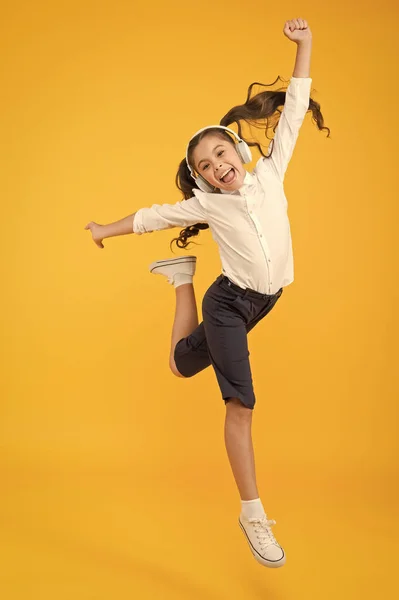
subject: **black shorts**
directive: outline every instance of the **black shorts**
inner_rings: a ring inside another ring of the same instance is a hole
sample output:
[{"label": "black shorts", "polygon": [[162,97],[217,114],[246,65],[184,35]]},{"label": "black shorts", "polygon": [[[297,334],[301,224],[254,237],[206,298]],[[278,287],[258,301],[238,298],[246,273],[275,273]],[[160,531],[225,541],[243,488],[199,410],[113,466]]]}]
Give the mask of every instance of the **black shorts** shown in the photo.
[{"label": "black shorts", "polygon": [[247,407],[253,409],[256,401],[254,391],[249,359],[247,333],[264,317],[269,313],[283,292],[283,287],[275,295],[267,295],[251,290],[241,288],[233,284],[225,275],[220,275],[205,293],[202,304],[203,320],[192,334],[180,340],[176,345],[174,356],[177,369],[184,377],[191,377],[212,364],[225,403],[232,398],[237,398]]}]

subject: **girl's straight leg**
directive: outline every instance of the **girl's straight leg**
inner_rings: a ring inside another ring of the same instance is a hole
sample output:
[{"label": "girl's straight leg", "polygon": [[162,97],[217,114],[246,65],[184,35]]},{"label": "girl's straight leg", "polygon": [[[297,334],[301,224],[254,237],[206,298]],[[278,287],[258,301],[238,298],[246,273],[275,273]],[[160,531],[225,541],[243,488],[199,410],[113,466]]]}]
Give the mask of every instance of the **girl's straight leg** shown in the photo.
[{"label": "girl's straight leg", "polygon": [[170,363],[170,368],[175,375],[182,377],[177,369],[174,358],[174,353],[176,345],[181,339],[188,336],[197,328],[199,323],[198,318],[198,313],[194,288],[192,283],[187,283],[179,286],[175,288],[176,296],[176,307],[171,339]]},{"label": "girl's straight leg", "polygon": [[253,410],[246,407],[238,399],[232,398],[227,402],[226,407],[225,427],[224,431],[225,435],[225,444],[229,460],[239,492],[241,500],[251,500],[259,497],[256,480],[254,452],[253,447],[251,431]]}]

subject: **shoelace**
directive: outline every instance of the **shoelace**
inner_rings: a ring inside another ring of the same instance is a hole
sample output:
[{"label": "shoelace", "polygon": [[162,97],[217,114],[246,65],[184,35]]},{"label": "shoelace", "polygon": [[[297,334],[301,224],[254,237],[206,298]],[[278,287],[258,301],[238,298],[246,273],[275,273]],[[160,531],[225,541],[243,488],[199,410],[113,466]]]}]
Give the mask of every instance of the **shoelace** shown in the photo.
[{"label": "shoelace", "polygon": [[276,524],[276,521],[265,517],[261,518],[248,518],[249,523],[254,524],[254,531],[260,541],[260,545],[266,547],[273,544],[278,545],[278,544],[270,528],[271,526]]}]

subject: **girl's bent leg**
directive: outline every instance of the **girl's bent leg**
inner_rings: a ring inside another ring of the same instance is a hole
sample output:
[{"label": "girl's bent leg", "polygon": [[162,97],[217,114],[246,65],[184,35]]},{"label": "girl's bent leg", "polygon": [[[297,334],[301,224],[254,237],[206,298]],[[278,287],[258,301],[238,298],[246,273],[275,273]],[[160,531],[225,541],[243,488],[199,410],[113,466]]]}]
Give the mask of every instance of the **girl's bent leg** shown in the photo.
[{"label": "girl's bent leg", "polygon": [[176,305],[174,321],[172,331],[170,357],[169,364],[172,371],[176,376],[183,377],[177,369],[174,358],[174,353],[176,345],[181,339],[191,334],[198,327],[198,312],[193,284],[190,283],[181,285],[175,288],[176,296]]},{"label": "girl's bent leg", "polygon": [[225,432],[225,444],[229,460],[239,492],[241,500],[251,500],[259,497],[256,480],[254,453],[251,434],[252,416],[253,410],[246,407],[237,398],[231,398],[226,405]]}]

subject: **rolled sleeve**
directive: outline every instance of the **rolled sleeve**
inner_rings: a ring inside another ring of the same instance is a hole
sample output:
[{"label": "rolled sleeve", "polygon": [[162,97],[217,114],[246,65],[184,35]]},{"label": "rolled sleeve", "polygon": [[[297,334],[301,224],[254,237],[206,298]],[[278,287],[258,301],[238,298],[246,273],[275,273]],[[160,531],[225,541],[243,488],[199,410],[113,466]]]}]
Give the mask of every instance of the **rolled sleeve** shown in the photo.
[{"label": "rolled sleeve", "polygon": [[199,223],[206,223],[207,219],[206,212],[196,196],[173,204],[154,204],[150,207],[140,209],[136,212],[133,223],[133,233],[140,234],[177,227],[185,227]]},{"label": "rolled sleeve", "polygon": [[272,153],[269,158],[265,158],[262,162],[262,167],[269,170],[282,181],[293,153],[302,123],[309,108],[310,91],[312,78],[298,78],[292,77],[286,92],[286,96],[284,106],[274,136]]}]

